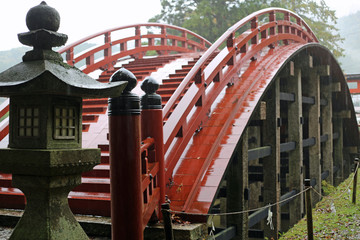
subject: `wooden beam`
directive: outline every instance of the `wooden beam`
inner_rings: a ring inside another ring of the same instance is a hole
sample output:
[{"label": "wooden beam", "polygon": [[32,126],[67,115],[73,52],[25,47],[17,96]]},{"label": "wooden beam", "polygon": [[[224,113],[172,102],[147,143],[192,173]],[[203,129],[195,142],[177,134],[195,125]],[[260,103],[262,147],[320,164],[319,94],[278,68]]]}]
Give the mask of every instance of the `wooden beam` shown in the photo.
[{"label": "wooden beam", "polygon": [[303,96],[302,99],[302,103],[307,104],[314,105],[315,103],[315,97],[307,97]]},{"label": "wooden beam", "polygon": [[340,184],[343,181],[344,177],[344,170],[343,166],[344,166],[343,145],[343,120],[342,118],[334,117],[333,120],[333,131],[337,133],[338,137],[334,140],[334,144],[333,148],[334,154],[333,152],[334,160],[334,166],[338,167],[339,169],[334,175],[334,185],[336,186]]},{"label": "wooden beam", "polygon": [[[244,211],[248,209],[248,199],[245,193],[249,190],[248,181],[248,130],[245,130],[240,143],[236,150],[236,153],[232,160],[231,167],[228,174],[227,179],[227,190],[226,207],[228,212]],[[228,215],[226,220],[227,228],[234,226],[237,228],[236,235],[233,239],[239,240],[244,239],[248,239],[248,212],[240,215]]]},{"label": "wooden beam", "polygon": [[294,140],[293,142],[289,142],[283,143],[280,144],[280,151],[281,153],[285,152],[289,152],[295,150],[296,148],[296,143]]},{"label": "wooden beam", "polygon": [[280,92],[280,100],[283,101],[294,102],[295,100],[295,95],[294,93]]},{"label": "wooden beam", "polygon": [[348,146],[346,147],[345,148],[346,152],[350,153],[351,154],[357,154],[358,152],[358,147],[356,146]]},{"label": "wooden beam", "polygon": [[[267,118],[263,126],[263,144],[271,147],[271,155],[264,158],[263,166],[266,171],[264,171],[264,190],[263,194],[264,204],[269,204],[278,203],[280,199],[280,132],[280,128],[277,123],[277,121],[280,117],[280,79],[278,78],[274,80],[272,85],[265,95],[264,99],[267,103]],[[271,229],[269,225],[264,225],[264,231],[265,237],[278,239],[278,233],[280,229],[281,221],[281,213],[279,204],[272,207],[273,216],[272,220],[274,229]]]},{"label": "wooden beam", "polygon": [[[293,141],[296,143],[294,151],[289,152],[289,176],[287,185],[288,185],[290,191],[295,190],[300,193],[303,189],[303,171],[302,173],[303,165],[303,128],[301,120],[302,116],[302,98],[301,75],[301,70],[296,68],[294,77],[289,77],[287,83],[284,87],[284,90],[294,93],[294,102],[288,104],[288,110],[287,114],[288,118],[288,141]],[[289,226],[291,227],[299,221],[302,217],[302,213],[304,212],[303,195],[301,195],[289,203],[289,215],[290,213]]]},{"label": "wooden beam", "polygon": [[331,91],[334,92],[341,92],[341,83],[339,82],[333,82],[331,85]]},{"label": "wooden beam", "polygon": [[236,228],[233,226],[230,227],[225,229],[218,233],[214,236],[216,240],[222,240],[237,239],[233,237],[236,237]]},{"label": "wooden beam", "polygon": [[329,176],[325,180],[333,186],[333,129],[333,125],[332,120],[333,116],[332,101],[332,90],[330,84],[321,84],[321,99],[327,102],[326,106],[322,104],[321,110],[322,126],[322,135],[327,137],[325,141],[323,141],[323,137],[321,137],[322,147],[322,160],[323,164],[322,168],[322,172],[328,172]]},{"label": "wooden beam", "polygon": [[295,68],[296,68],[305,73],[301,75],[305,75],[308,70],[312,68],[313,68],[313,57],[311,55],[307,54],[300,54],[295,60]]},{"label": "wooden beam", "polygon": [[331,71],[330,66],[331,65],[322,65],[320,66],[316,66],[316,70],[318,75],[321,76],[330,76]]},{"label": "wooden beam", "polygon": [[257,112],[257,116],[255,116],[257,120],[265,120],[266,118],[266,102],[262,101],[261,100],[259,107],[257,108],[259,108]]},{"label": "wooden beam", "polygon": [[338,112],[334,112],[333,115],[335,118],[349,119],[353,116],[351,116],[351,111],[349,110],[345,110]]},{"label": "wooden beam", "polygon": [[271,147],[269,146],[262,146],[264,147],[260,147],[251,149],[248,150],[248,161],[250,161],[261,158],[267,157],[271,155]]},{"label": "wooden beam", "polygon": [[[315,145],[309,147],[309,179],[316,179],[317,184],[314,188],[321,194],[321,155],[320,126],[320,120],[319,122],[320,114],[320,75],[330,74],[328,66],[320,66],[310,72],[308,80],[304,85],[307,88],[303,91],[312,96],[314,96],[315,104],[309,105],[308,110],[308,134],[309,138],[315,138]],[[312,200],[314,204],[320,200],[319,195],[313,194]]]}]

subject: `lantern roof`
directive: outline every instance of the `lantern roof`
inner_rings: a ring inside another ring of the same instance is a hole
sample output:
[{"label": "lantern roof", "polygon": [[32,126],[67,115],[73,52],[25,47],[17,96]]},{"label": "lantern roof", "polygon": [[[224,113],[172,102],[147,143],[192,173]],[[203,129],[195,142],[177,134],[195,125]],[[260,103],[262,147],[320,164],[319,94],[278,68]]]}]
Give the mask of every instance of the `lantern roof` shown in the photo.
[{"label": "lantern roof", "polygon": [[127,85],[127,81],[121,81],[106,83],[101,83],[85,74],[76,68],[64,63],[60,54],[52,50],[52,47],[61,46],[67,41],[67,35],[56,32],[58,30],[60,22],[60,16],[56,9],[49,6],[43,1],[37,6],[30,9],[26,17],[26,23],[30,31],[25,33],[18,34],[19,41],[24,44],[30,46],[34,46],[33,50],[27,52],[23,57],[24,61],[0,73],[0,96],[8,97],[18,95],[50,94],[70,96],[83,97],[92,97],[96,98],[100,97],[115,97],[119,96]]},{"label": "lantern roof", "polygon": [[44,94],[49,94],[73,96],[84,97],[115,97],[121,94],[126,85],[125,81],[106,83],[101,83],[85,74],[78,69],[70,66],[65,63],[52,60],[39,60],[35,61],[29,61],[20,63],[0,73],[0,96],[8,97],[15,95]]}]

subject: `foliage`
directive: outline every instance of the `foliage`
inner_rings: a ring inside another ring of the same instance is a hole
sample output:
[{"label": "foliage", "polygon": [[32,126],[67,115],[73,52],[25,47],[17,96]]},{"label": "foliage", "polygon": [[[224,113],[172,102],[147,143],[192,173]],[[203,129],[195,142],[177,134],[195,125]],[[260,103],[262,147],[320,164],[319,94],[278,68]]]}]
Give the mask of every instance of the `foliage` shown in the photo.
[{"label": "foliage", "polygon": [[25,53],[25,52],[30,50],[32,48],[26,47],[18,47],[20,48],[16,48],[6,51],[0,51],[0,72],[1,72],[22,61],[22,57]]},{"label": "foliage", "polygon": [[335,15],[335,10],[331,10],[326,4],[324,0],[320,0],[320,2],[313,0],[277,0],[276,2],[280,2],[279,6],[290,10],[296,12],[300,16],[301,16],[314,32],[318,39],[320,43],[330,49],[337,58],[344,55],[344,49],[340,45],[344,40],[340,35],[338,30],[335,26],[337,22],[337,18]]},{"label": "foliage", "polygon": [[348,74],[356,74],[360,73],[360,47],[358,43],[360,35],[360,10],[359,12],[340,18],[338,21],[337,27],[339,28],[340,35],[345,38],[343,45],[344,50],[345,48],[345,57],[338,58],[344,71]]},{"label": "foliage", "polygon": [[[348,187],[352,188],[351,179],[352,181],[354,175],[352,173],[349,178],[341,184],[329,195],[323,198],[323,200],[319,202],[313,210],[313,217],[314,239],[359,239],[360,235],[360,205],[358,202],[356,205],[352,204],[351,197],[348,191]],[[289,231],[282,235],[281,239],[307,239],[307,225],[306,218],[304,218]],[[329,190],[334,189],[331,185],[325,183],[325,187]],[[360,191],[357,191],[357,203],[360,199]],[[360,182],[358,182],[357,190],[360,186]],[[332,209],[332,205],[336,207]]]},{"label": "foliage", "polygon": [[322,191],[324,196],[327,196],[336,190],[336,188],[334,186],[327,182],[328,181],[323,180],[322,183]]},{"label": "foliage", "polygon": [[149,20],[155,22],[162,22],[183,27],[193,31],[213,42],[218,38],[230,27],[238,21],[248,15],[258,10],[269,7],[280,7],[288,9],[298,14],[305,20],[315,33],[321,44],[327,47],[333,52],[335,56],[342,56],[344,51],[340,46],[343,40],[340,36],[338,30],[335,26],[337,19],[335,15],[335,11],[329,9],[324,0],[316,1],[318,0],[247,0],[245,1],[237,0],[161,0],[162,9],[161,13]]},{"label": "foliage", "polygon": [[[19,48],[15,48],[8,50],[4,51],[0,51],[0,72],[1,72],[21,62],[22,61],[22,57],[26,52],[31,50],[33,48],[27,47],[17,47]],[[91,43],[84,43],[74,48],[74,53],[75,55],[91,47],[95,46],[95,44]],[[52,50],[56,51],[60,48],[55,48]]]}]

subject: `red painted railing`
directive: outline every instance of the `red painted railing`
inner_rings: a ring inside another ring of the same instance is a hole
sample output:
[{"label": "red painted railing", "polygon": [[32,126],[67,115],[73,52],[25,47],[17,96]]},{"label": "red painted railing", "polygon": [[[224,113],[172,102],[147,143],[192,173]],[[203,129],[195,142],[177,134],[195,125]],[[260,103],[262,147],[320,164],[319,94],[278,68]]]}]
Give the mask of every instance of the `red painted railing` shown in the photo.
[{"label": "red painted railing", "polygon": [[141,156],[142,178],[142,182],[143,204],[144,207],[143,212],[143,225],[145,229],[145,225],[146,226],[154,211],[159,204],[160,198],[159,170],[159,161],[156,157],[155,141],[154,138],[148,138],[143,140],[141,148]]},{"label": "red painted railing", "polygon": [[[164,126],[164,142],[166,179],[171,178],[174,168],[196,130],[200,128],[203,121],[208,117],[208,113],[215,100],[224,87],[235,77],[239,77],[241,68],[251,59],[256,61],[256,54],[261,50],[268,47],[275,48],[280,44],[288,45],[291,41],[303,43],[312,42],[317,42],[317,39],[307,24],[296,14],[287,10],[278,8],[270,8],[258,11],[246,17],[227,30],[202,56],[197,63],[187,75],[166,104],[163,110],[163,117],[166,122]],[[218,50],[221,46],[225,46],[219,54],[207,65],[205,65],[213,53]],[[193,187],[195,189],[200,181],[204,172],[200,172]],[[185,88],[193,82],[189,89]],[[210,158],[215,153],[209,153]]]},{"label": "red painted railing", "polygon": [[[75,65],[85,73],[90,73],[98,69],[111,69],[116,63],[118,59],[133,55],[139,57],[144,55],[149,51],[155,51],[160,55],[176,52],[181,53],[199,51],[204,51],[212,44],[197,34],[186,29],[180,27],[157,23],[145,23],[123,26],[106,30],[89,36],[64,47],[58,51],[64,58],[69,65]],[[7,135],[9,130],[8,119],[5,119],[0,125],[0,141]],[[81,47],[83,43],[89,43],[88,49],[83,50],[78,55],[74,56],[74,50]],[[9,111],[9,106],[5,104],[0,104],[0,118]],[[102,36],[104,39],[102,43],[91,48],[93,41]],[[98,55],[103,57],[95,59]],[[114,50],[118,47],[119,51]],[[113,37],[118,34],[117,38]]]},{"label": "red painted railing", "polygon": [[[90,73],[98,69],[111,69],[116,63],[118,59],[128,56],[137,56],[139,59],[149,51],[156,51],[159,55],[168,54],[172,52],[185,53],[183,52],[205,51],[211,44],[210,42],[195,33],[183,28],[159,23],[146,23],[144,24],[130,25],[111,29],[89,36],[65,47],[59,50],[59,54],[65,54],[65,59],[69,65],[74,65],[79,68],[85,73]],[[99,37],[104,37],[103,43],[81,53],[78,56],[74,56],[74,49],[85,43],[91,43]],[[115,38],[114,35],[120,35],[119,38]]]}]

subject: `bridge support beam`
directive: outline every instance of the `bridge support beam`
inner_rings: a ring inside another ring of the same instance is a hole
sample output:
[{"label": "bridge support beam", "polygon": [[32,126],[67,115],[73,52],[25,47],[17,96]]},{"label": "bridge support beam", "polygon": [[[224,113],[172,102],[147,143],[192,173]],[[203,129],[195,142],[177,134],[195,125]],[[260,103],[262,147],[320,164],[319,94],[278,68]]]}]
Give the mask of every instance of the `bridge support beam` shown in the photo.
[{"label": "bridge support beam", "polygon": [[322,172],[328,172],[329,176],[325,180],[332,185],[334,184],[333,179],[333,125],[332,120],[333,116],[332,111],[332,98],[331,83],[329,77],[328,77],[322,81],[321,88],[321,98],[325,101],[325,105],[321,106],[322,131],[321,135],[327,135],[327,140],[322,143]]},{"label": "bridge support beam", "polygon": [[159,204],[158,208],[159,216],[162,217],[160,213],[162,203],[165,203],[165,170],[164,161],[163,126],[163,114],[161,102],[162,102],[160,95],[156,94],[156,90],[158,89],[159,85],[157,81],[151,77],[147,77],[143,82],[141,86],[142,89],[146,94],[142,96],[141,101],[142,112],[141,113],[141,131],[142,135],[141,139],[144,139],[148,137],[153,137],[155,140],[155,158],[159,165],[159,172],[157,177],[158,179],[157,183],[160,188],[160,197]]},{"label": "bridge support beam", "polygon": [[336,118],[334,118],[333,123],[334,132],[337,133],[337,137],[338,138],[334,139],[333,145],[334,143],[334,166],[338,167],[338,171],[334,174],[334,185],[336,186],[340,184],[344,178],[344,171],[343,164],[344,166],[343,147],[343,119],[340,117]]},{"label": "bridge support beam", "polygon": [[[226,205],[227,211],[225,212],[233,212],[244,211],[248,209],[248,130],[245,130],[239,145],[238,146],[235,155],[232,160],[231,167],[229,170],[227,181],[227,201]],[[226,221],[228,227],[232,226],[236,226],[236,235],[233,239],[237,240],[248,239],[248,212],[240,215],[228,215]]]},{"label": "bridge support beam", "polygon": [[[261,134],[263,121],[267,120],[266,119],[266,102],[262,101],[259,106],[255,111],[254,117],[253,121],[247,129],[248,135],[248,148],[251,150],[261,148]],[[249,208],[254,209],[262,207],[262,200],[260,203],[262,185],[263,185],[262,181],[258,180],[259,181],[249,181]],[[262,165],[259,160],[259,155],[258,158],[254,159],[248,154],[248,174],[253,174],[254,169],[258,168],[262,169]],[[261,224],[261,223],[255,225],[250,227],[253,229],[262,228]]]},{"label": "bridge support beam", "polygon": [[[267,104],[266,107],[266,120],[263,125],[263,145],[270,146],[271,148],[271,155],[263,159],[264,179],[264,194],[263,192],[264,205],[278,203],[280,199],[280,89],[279,78],[274,80],[273,86],[269,89],[264,98]],[[273,215],[272,221],[273,225],[273,229],[271,229],[269,224],[264,226],[264,236],[269,238],[278,239],[278,233],[280,229],[281,216],[279,203],[271,208]]]},{"label": "bridge support beam", "polygon": [[[288,181],[289,191],[295,190],[300,193],[303,189],[303,150],[302,146],[303,136],[303,130],[302,121],[303,117],[302,112],[302,99],[301,76],[301,69],[294,69],[294,74],[287,77],[283,82],[285,83],[281,85],[283,87],[282,91],[294,94],[294,102],[289,102],[287,111],[288,121],[288,142],[296,142],[295,149],[289,152],[289,175]],[[303,196],[302,194],[289,202],[289,227],[293,226],[302,218],[302,214],[304,210]]]},{"label": "bridge support beam", "polygon": [[[321,193],[321,165],[320,161],[321,157],[320,127],[320,77],[316,67],[310,70],[309,77],[304,85],[304,89],[303,93],[312,97],[314,97],[314,104],[308,106],[308,138],[315,138],[315,145],[309,147],[309,177],[311,180],[316,179],[316,184],[314,187],[318,193]],[[319,195],[315,194],[312,197],[313,203],[317,203],[320,199]]]}]

